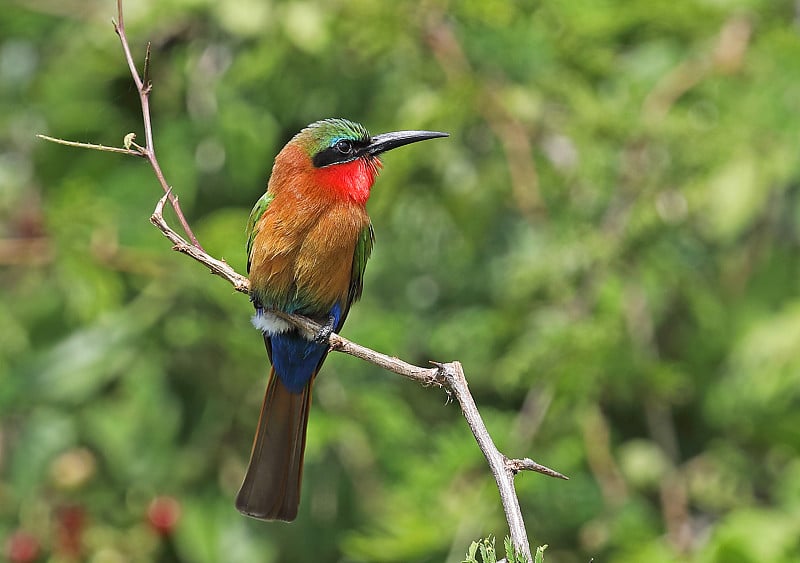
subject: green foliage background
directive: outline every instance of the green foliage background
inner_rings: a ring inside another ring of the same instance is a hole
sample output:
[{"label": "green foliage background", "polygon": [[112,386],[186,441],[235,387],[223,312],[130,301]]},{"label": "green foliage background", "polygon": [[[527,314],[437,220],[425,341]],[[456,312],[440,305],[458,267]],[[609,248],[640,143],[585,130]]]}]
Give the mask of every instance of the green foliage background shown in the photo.
[{"label": "green foliage background", "polygon": [[[516,482],[533,545],[549,544],[545,559],[555,562],[787,562],[800,560],[800,16],[792,0],[406,1],[153,0],[128,2],[126,16],[133,49],[141,61],[146,40],[153,40],[153,123],[161,162],[206,250],[244,270],[243,230],[249,209],[262,192],[276,151],[303,125],[326,116],[349,117],[377,132],[424,128],[450,131],[451,138],[391,152],[369,203],[378,238],[361,302],[353,311],[343,334],[361,343],[414,362],[460,359],[490,429],[503,452],[533,458],[571,476],[569,483],[523,474]],[[240,517],[231,504],[245,467],[268,369],[261,339],[249,324],[250,303],[192,261],[173,252],[147,219],[160,192],[144,161],[50,145],[34,138],[35,132],[119,146],[128,131],[141,132],[138,102],[109,21],[116,13],[111,1],[1,0],[0,29],[0,533],[8,558],[21,537],[36,541],[39,561],[335,561],[416,562],[461,561],[472,539],[508,534],[490,474],[458,411],[440,390],[425,389],[351,358],[332,355],[315,389],[300,517],[293,525],[259,523]],[[182,511],[177,525],[160,537],[150,523],[155,497],[173,497]]]}]

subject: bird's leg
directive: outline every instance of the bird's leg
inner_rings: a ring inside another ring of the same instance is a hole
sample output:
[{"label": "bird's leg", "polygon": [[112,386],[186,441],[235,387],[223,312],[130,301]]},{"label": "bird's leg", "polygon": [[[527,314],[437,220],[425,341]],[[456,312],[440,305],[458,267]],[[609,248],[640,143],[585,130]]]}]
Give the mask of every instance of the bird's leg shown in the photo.
[{"label": "bird's leg", "polygon": [[336,317],[333,315],[329,315],[326,323],[323,325],[321,327],[314,337],[314,342],[321,344],[327,342],[330,336],[333,332],[334,327],[336,322]]}]

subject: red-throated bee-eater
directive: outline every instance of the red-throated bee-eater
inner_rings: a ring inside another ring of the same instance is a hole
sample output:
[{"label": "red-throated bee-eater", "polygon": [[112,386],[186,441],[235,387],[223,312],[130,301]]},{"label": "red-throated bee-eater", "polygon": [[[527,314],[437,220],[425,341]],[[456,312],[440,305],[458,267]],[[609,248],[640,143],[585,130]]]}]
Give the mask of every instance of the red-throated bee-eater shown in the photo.
[{"label": "red-throated bee-eater", "polygon": [[[341,329],[352,303],[360,297],[365,269],[373,244],[373,229],[365,207],[373,184],[381,166],[380,153],[418,141],[448,136],[444,133],[428,131],[400,131],[373,136],[360,124],[342,119],[329,119],[315,122],[298,133],[277,155],[266,192],[252,210],[247,227],[247,248],[251,298],[256,310],[252,323],[261,331],[272,366],[246,475],[236,500],[237,510],[259,519],[293,521],[297,515],[312,384],[329,350],[327,336]],[[313,341],[304,338],[293,326],[268,311],[272,309],[314,318],[325,326]]]}]

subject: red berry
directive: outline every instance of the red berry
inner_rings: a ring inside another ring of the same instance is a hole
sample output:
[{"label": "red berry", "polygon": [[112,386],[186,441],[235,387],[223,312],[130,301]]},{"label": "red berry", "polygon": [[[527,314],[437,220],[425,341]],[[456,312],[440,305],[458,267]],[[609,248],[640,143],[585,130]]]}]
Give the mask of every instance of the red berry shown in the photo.
[{"label": "red berry", "polygon": [[6,542],[6,555],[9,561],[16,563],[29,563],[35,560],[39,554],[39,541],[31,534],[21,530],[17,530],[9,536]]},{"label": "red berry", "polygon": [[150,504],[147,511],[147,516],[150,524],[159,534],[168,535],[173,531],[180,517],[181,508],[179,503],[174,497],[168,496],[160,496],[153,499]]}]

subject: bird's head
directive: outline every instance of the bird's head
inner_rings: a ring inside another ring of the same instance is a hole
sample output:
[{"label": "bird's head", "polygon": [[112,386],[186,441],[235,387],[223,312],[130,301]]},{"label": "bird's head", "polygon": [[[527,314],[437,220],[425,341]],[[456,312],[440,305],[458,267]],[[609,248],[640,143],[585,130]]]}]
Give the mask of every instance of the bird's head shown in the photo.
[{"label": "bird's head", "polygon": [[298,159],[297,151],[299,147],[307,171],[318,188],[326,191],[332,196],[345,198],[362,203],[366,202],[372,185],[381,167],[380,155],[389,150],[412,143],[429,139],[448,136],[447,133],[428,131],[400,131],[371,136],[364,126],[346,119],[334,118],[315,122],[303,129],[287,144],[282,153],[291,153],[294,161]]}]

